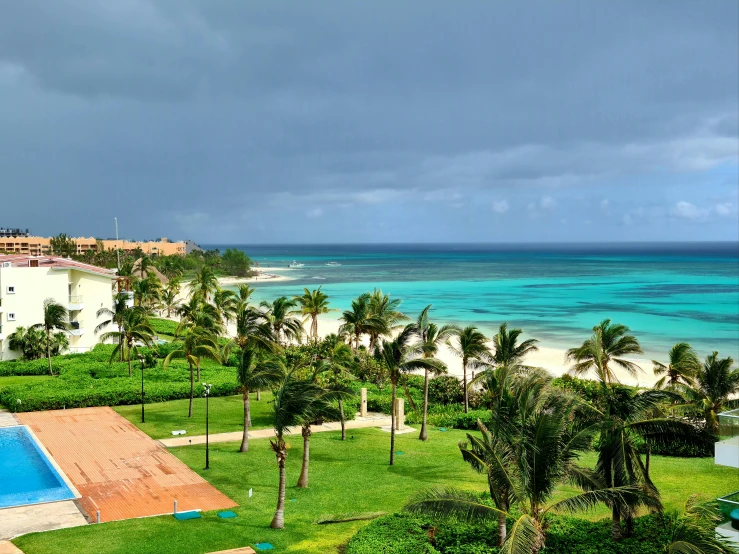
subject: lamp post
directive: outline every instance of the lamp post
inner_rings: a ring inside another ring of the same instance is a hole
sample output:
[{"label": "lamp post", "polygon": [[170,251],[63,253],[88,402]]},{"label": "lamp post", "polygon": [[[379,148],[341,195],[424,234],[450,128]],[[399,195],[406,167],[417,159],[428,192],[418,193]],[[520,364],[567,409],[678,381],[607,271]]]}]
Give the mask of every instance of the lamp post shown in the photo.
[{"label": "lamp post", "polygon": [[138,356],[141,364],[141,423],[145,423],[144,399],[144,377],[145,361],[143,356]]},{"label": "lamp post", "polygon": [[117,263],[117,267],[119,273],[120,271],[120,251],[118,243],[118,228],[117,217],[114,217],[115,222],[116,236],[116,243]]},{"label": "lamp post", "polygon": [[203,383],[204,390],[204,395],[206,399],[206,459],[205,470],[210,470],[209,463],[209,397],[210,391],[212,384]]}]

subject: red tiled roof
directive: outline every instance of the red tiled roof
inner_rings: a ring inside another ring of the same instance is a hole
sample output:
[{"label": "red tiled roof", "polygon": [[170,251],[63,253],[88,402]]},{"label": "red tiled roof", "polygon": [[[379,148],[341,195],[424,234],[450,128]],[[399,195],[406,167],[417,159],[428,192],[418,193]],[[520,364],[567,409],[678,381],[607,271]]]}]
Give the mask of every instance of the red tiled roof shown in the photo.
[{"label": "red tiled roof", "polygon": [[66,258],[49,256],[31,256],[27,254],[12,254],[6,255],[0,254],[0,265],[6,262],[10,262],[13,267],[29,267],[29,261],[34,260],[38,261],[38,266],[54,269],[75,269],[112,277],[116,276],[114,270],[107,269]]}]

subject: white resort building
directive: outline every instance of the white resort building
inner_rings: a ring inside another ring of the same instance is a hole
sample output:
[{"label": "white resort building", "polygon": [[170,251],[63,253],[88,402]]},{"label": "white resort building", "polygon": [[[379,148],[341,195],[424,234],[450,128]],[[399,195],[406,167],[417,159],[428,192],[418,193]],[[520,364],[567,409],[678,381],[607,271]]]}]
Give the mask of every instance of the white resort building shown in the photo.
[{"label": "white resort building", "polygon": [[9,349],[7,337],[19,327],[29,327],[43,322],[43,307],[45,299],[51,298],[69,310],[69,352],[86,352],[96,345],[100,337],[94,333],[94,328],[107,318],[97,316],[97,311],[103,307],[110,308],[116,275],[114,271],[78,262],[65,258],[46,256],[12,255],[0,255],[0,361],[19,357],[20,353]]},{"label": "white resort building", "polygon": [[[719,429],[720,439],[715,445],[715,464],[739,469],[739,409],[719,414]],[[719,508],[723,517],[726,521],[717,528],[717,533],[731,539],[739,546],[739,490],[718,500]],[[737,486],[739,489],[739,472],[737,478]]]}]

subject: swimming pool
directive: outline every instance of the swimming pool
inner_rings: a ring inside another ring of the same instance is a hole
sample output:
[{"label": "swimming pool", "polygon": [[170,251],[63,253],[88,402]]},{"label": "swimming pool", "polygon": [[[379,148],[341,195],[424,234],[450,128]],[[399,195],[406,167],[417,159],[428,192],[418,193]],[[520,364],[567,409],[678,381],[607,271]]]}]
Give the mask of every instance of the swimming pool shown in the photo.
[{"label": "swimming pool", "polygon": [[21,426],[0,428],[0,508],[70,499],[75,498],[72,492],[41,450],[27,429]]}]

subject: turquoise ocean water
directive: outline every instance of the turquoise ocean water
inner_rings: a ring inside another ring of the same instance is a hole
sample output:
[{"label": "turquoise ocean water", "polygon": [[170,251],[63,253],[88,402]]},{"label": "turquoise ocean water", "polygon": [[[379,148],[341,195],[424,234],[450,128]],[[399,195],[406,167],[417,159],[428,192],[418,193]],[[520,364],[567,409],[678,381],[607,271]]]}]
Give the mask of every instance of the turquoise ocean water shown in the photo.
[{"label": "turquoise ocean water", "polygon": [[[428,304],[433,304],[432,317],[442,323],[476,324],[488,335],[502,321],[524,329],[527,336],[539,338],[544,346],[563,349],[578,345],[588,336],[593,325],[607,317],[630,326],[640,340],[647,356],[662,356],[676,341],[688,341],[703,355],[714,349],[739,360],[739,243],[662,243],[658,244],[542,245],[230,245],[242,249],[261,265],[286,267],[293,259],[306,265],[284,274],[296,279],[290,282],[257,284],[256,301],[301,293],[303,287],[321,287],[330,297],[332,307],[345,310],[356,295],[377,288],[403,300],[402,310],[413,317]],[[206,245],[223,251],[229,245]],[[336,268],[327,266],[328,261],[342,264]]]}]

